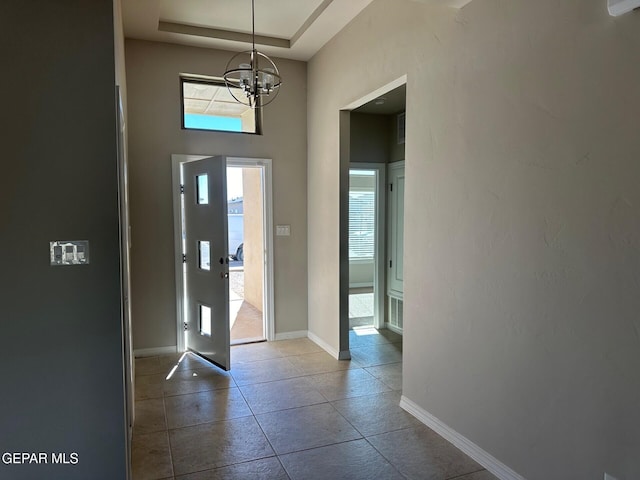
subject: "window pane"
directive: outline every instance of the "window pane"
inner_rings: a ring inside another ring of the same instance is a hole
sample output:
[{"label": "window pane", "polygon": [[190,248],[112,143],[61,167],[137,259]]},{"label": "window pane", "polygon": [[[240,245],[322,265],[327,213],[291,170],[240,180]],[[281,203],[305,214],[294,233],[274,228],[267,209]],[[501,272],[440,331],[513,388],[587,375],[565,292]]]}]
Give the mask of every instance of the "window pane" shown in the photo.
[{"label": "window pane", "polygon": [[204,174],[196,177],[197,189],[197,204],[209,204],[208,175]]},{"label": "window pane", "polygon": [[185,77],[181,78],[182,84],[182,96],[183,128],[190,129],[232,132],[256,133],[256,120],[257,110],[251,108],[236,101],[233,95],[241,99],[244,95],[241,89],[232,88],[233,96],[222,79],[199,76],[194,79]]},{"label": "window pane", "polygon": [[198,241],[199,259],[199,267],[200,269],[209,271],[211,263],[210,258],[210,241]]},{"label": "window pane", "polygon": [[211,308],[207,306],[201,305],[199,306],[200,312],[200,332],[202,335],[211,336],[212,331],[211,326]]}]

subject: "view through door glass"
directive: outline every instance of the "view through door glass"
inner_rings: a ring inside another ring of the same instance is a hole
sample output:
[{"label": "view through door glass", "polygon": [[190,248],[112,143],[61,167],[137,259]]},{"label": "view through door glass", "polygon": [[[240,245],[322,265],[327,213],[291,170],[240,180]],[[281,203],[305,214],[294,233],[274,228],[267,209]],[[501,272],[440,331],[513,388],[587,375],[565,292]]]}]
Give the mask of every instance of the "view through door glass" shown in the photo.
[{"label": "view through door glass", "polygon": [[230,319],[230,336],[232,344],[246,343],[265,340],[264,323],[264,250],[264,192],[263,171],[261,167],[228,166],[227,171],[227,201],[230,287],[229,291]]}]

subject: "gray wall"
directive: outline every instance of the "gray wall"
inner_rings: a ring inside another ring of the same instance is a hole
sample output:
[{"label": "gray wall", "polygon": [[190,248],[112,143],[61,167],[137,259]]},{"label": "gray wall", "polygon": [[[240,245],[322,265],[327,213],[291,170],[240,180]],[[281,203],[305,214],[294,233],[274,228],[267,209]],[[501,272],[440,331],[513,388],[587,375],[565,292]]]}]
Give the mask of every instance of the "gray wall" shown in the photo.
[{"label": "gray wall", "polygon": [[639,286],[640,256],[640,137],[637,133],[640,85],[640,16],[634,13],[617,19],[609,17],[604,0],[474,0],[460,11],[399,0],[377,0],[322,49],[309,63],[309,200],[309,330],[335,349],[339,344],[338,320],[340,144],[336,122],[339,110],[399,77],[407,75],[406,211],[405,272],[403,395],[528,479],[602,479],[604,470],[623,480],[640,478]]},{"label": "gray wall", "polygon": [[[0,276],[0,316],[2,320],[2,347],[0,355],[0,452],[78,452],[78,465],[6,465],[0,462],[0,478],[23,479],[47,478],[115,480],[124,478],[126,469],[119,258],[114,59],[113,8],[111,0],[69,0],[53,2],[46,0],[4,0],[0,7],[0,30],[4,33],[0,48],[4,72],[0,79],[2,102],[3,173],[0,177],[0,250],[4,252]],[[74,267],[49,267],[49,240],[90,240],[91,264]]]},{"label": "gray wall", "polygon": [[351,150],[350,162],[354,163],[386,163],[389,161],[390,149],[390,136],[388,116],[384,115],[369,114],[352,112],[350,122],[351,134],[350,132]]},{"label": "gray wall", "polygon": [[291,224],[291,237],[274,237],[275,301],[275,333],[307,330],[306,271],[307,245],[306,222],[306,64],[296,61],[276,60],[284,81],[279,97],[264,109],[264,134],[260,136],[227,133],[181,130],[179,72],[220,76],[232,54],[224,51],[132,40],[126,40],[126,58],[128,97],[131,220],[132,230],[132,294],[134,349],[176,346],[176,325],[173,225],[170,154],[205,154],[273,158],[273,192],[274,224]]}]

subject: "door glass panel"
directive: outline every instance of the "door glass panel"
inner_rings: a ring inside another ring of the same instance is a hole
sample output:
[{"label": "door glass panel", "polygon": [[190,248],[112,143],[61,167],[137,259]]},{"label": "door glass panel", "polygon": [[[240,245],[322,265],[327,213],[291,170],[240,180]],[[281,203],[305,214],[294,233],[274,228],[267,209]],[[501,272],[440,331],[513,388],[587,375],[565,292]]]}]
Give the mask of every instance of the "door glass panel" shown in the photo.
[{"label": "door glass panel", "polygon": [[199,260],[198,263],[200,269],[208,271],[210,270],[211,261],[210,258],[210,241],[198,241]]},{"label": "door glass panel", "polygon": [[204,174],[196,176],[197,192],[197,204],[209,204],[208,174]]},{"label": "door glass panel", "polygon": [[200,325],[200,332],[202,335],[211,336],[211,308],[207,306],[203,305],[199,305]]}]

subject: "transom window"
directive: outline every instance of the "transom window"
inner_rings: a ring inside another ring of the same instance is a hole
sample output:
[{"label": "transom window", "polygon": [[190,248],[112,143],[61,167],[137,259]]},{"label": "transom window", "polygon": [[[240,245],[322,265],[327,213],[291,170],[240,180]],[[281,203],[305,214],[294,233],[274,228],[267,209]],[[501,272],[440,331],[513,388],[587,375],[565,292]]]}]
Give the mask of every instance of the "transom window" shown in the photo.
[{"label": "transom window", "polygon": [[[259,133],[257,117],[259,111],[237,102],[233,97],[222,79],[197,75],[183,75],[180,77],[181,85],[182,129],[189,129],[247,133]],[[244,95],[240,89],[233,89],[236,96]]]}]

